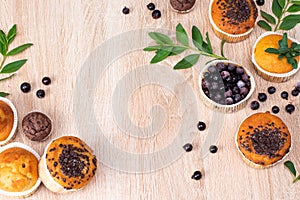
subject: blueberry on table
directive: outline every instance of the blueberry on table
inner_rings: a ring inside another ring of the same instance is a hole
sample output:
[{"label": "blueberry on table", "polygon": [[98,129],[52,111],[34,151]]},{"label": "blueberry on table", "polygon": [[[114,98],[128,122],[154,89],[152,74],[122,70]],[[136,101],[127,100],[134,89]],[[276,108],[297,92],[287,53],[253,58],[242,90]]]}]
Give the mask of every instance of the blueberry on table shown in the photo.
[{"label": "blueberry on table", "polygon": [[45,77],[42,79],[42,83],[45,85],[50,85],[51,84],[51,80],[50,77]]},{"label": "blueberry on table", "polygon": [[258,101],[252,101],[250,104],[250,108],[253,110],[255,110],[259,109],[260,105]]},{"label": "blueberry on table", "polygon": [[267,99],[267,95],[264,93],[259,93],[258,96],[258,100],[261,102],[265,102]]},{"label": "blueberry on table", "polygon": [[274,94],[276,92],[276,88],[274,86],[270,86],[268,89],[268,93],[270,94]]},{"label": "blueberry on table", "polygon": [[291,93],[293,97],[294,96],[298,96],[299,92],[296,88],[294,89],[293,89]]},{"label": "blueberry on table", "polygon": [[295,106],[291,104],[288,104],[285,108],[286,112],[290,114],[292,114],[295,110]]},{"label": "blueberry on table", "polygon": [[128,9],[130,8],[124,7],[122,11],[124,15],[125,14],[129,14],[130,10]]},{"label": "blueberry on table", "polygon": [[41,89],[36,92],[36,96],[39,98],[44,98],[45,96],[45,91]]},{"label": "blueberry on table", "polygon": [[256,4],[259,6],[263,6],[265,2],[265,0],[256,0]]},{"label": "blueberry on table", "polygon": [[184,145],[183,148],[186,152],[188,152],[192,151],[193,147],[192,144],[188,143]]},{"label": "blueberry on table", "polygon": [[281,93],[281,98],[287,100],[288,100],[288,92],[284,91]]},{"label": "blueberry on table", "polygon": [[195,171],[191,178],[195,180],[200,180],[202,177],[202,173],[199,171]]},{"label": "blueberry on table", "polygon": [[159,19],[161,17],[161,13],[160,10],[154,10],[152,13],[152,17],[155,19]]},{"label": "blueberry on table", "polygon": [[280,110],[278,106],[273,106],[272,108],[272,112],[275,114],[279,113]]},{"label": "blueberry on table", "polygon": [[209,147],[209,151],[212,153],[216,153],[218,151],[218,147],[214,145],[212,145]]},{"label": "blueberry on table", "polygon": [[21,84],[20,88],[22,92],[27,93],[31,90],[31,86],[30,83],[26,82],[25,82]]},{"label": "blueberry on table", "polygon": [[152,11],[153,10],[155,9],[155,4],[153,3],[149,3],[147,6],[148,9]]},{"label": "blueberry on table", "polygon": [[200,131],[204,131],[206,128],[206,124],[205,123],[200,121],[197,125],[197,126]]}]

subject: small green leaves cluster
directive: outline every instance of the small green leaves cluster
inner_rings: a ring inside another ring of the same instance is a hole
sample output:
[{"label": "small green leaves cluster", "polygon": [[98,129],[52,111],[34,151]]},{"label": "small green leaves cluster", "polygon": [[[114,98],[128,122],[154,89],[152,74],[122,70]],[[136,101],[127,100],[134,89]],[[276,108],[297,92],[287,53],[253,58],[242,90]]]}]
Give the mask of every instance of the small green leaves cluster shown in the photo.
[{"label": "small green leaves cluster", "polygon": [[[295,27],[299,22],[300,24],[300,14],[295,14],[300,11],[300,0],[273,0],[272,5],[272,9],[273,15],[267,13],[261,10],[261,15],[264,20],[262,20],[258,21],[258,25],[262,28],[268,31],[272,31],[272,26],[274,26],[274,31],[281,30],[290,30]],[[291,13],[293,14],[286,15],[286,13]]]},{"label": "small green leaves cluster", "polygon": [[300,55],[300,44],[293,42],[292,43],[290,47],[288,47],[288,40],[287,33],[284,33],[281,40],[280,39],[278,43],[279,47],[278,49],[272,48],[267,48],[265,51],[269,53],[276,54],[277,54],[279,59],[287,58],[288,63],[295,69],[297,69],[298,65],[298,63],[296,59],[294,58]]},{"label": "small green leaves cluster", "polygon": [[[6,59],[10,56],[13,56],[18,54],[22,52],[34,44],[30,43],[24,44],[12,49],[13,50],[9,50],[9,46],[14,40],[17,34],[17,29],[16,25],[13,25],[11,29],[9,30],[7,34],[5,34],[3,30],[0,30],[0,53],[2,56],[2,60],[0,64],[0,74],[12,74],[4,78],[0,79],[0,81],[3,81],[8,79],[14,76],[15,75],[11,73],[15,73],[17,71],[26,63],[27,59],[18,60],[7,64],[5,64]],[[0,92],[0,97],[4,97],[10,94],[4,92]]]},{"label": "small green leaves cluster", "polygon": [[296,181],[300,180],[300,175],[297,176],[297,173],[295,168],[293,162],[289,161],[287,161],[284,163],[285,167],[287,167],[294,177],[293,183],[298,182]]},{"label": "small green leaves cluster", "polygon": [[176,37],[177,43],[174,43],[170,37],[161,33],[155,32],[150,32],[149,35],[157,44],[154,46],[149,46],[143,49],[146,51],[155,51],[155,55],[150,62],[152,64],[157,63],[162,61],[168,57],[178,55],[182,53],[187,50],[191,50],[195,53],[188,55],[178,62],[174,67],[175,70],[180,69],[186,69],[191,67],[195,65],[198,61],[201,55],[207,56],[216,59],[224,60],[228,59],[223,56],[221,56],[214,54],[213,50],[208,33],[206,33],[205,40],[199,29],[195,26],[192,27],[192,40],[194,47],[190,46],[189,38],[187,33],[181,24],[178,24],[176,28]]}]

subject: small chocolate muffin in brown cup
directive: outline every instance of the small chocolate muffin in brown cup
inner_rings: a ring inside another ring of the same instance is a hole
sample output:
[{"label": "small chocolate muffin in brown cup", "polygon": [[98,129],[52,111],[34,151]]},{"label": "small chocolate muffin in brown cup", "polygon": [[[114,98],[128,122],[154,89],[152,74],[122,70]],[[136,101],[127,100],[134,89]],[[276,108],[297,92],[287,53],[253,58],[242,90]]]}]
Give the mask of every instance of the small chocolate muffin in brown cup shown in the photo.
[{"label": "small chocolate muffin in brown cup", "polygon": [[172,9],[176,12],[181,13],[187,13],[191,11],[194,7],[196,2],[196,0],[170,0],[170,4]]},{"label": "small chocolate muffin in brown cup", "polygon": [[47,139],[50,135],[52,128],[52,123],[49,117],[46,115],[40,112],[31,112],[24,117],[22,121],[22,129],[25,136],[29,139],[33,141],[43,141]]}]

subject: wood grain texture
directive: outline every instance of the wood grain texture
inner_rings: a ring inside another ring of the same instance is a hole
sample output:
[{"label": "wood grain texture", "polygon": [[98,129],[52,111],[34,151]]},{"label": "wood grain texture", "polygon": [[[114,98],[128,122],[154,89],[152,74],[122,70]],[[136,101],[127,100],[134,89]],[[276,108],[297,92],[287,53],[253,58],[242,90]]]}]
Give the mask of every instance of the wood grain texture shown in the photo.
[{"label": "wood grain texture", "polygon": [[[79,135],[74,123],[73,108],[73,91],[76,79],[83,64],[92,51],[108,39],[128,31],[144,28],[160,28],[173,31],[179,22],[190,31],[193,25],[198,26],[202,32],[209,31],[214,49],[218,50],[221,41],[214,35],[208,20],[208,8],[209,0],[198,0],[195,9],[187,14],[179,14],[172,11],[167,0],[152,0],[162,12],[161,20],[153,20],[146,6],[150,1],[122,0],[107,1],[101,0],[44,0],[2,0],[0,8],[0,28],[7,31],[14,23],[18,25],[18,35],[13,44],[16,45],[31,41],[35,45],[15,58],[28,58],[28,62],[13,79],[0,83],[1,90],[11,92],[10,98],[17,108],[20,119],[33,110],[39,110],[52,117],[54,129],[51,138],[42,143],[28,141],[19,129],[15,140],[31,146],[41,155],[46,145],[52,139],[65,134]],[[236,113],[225,115],[217,142],[219,152],[202,157],[201,147],[207,136],[207,132],[195,132],[194,150],[183,155],[169,166],[151,173],[132,174],[118,171],[100,163],[96,176],[85,189],[68,195],[60,195],[52,193],[43,186],[29,199],[104,199],[111,200],[120,199],[124,200],[139,199],[239,199],[298,199],[300,191],[300,183],[292,184],[292,176],[281,163],[269,169],[259,170],[250,167],[243,162],[235,147],[234,136],[242,120],[254,112],[248,107]],[[135,124],[143,126],[150,124],[149,109],[157,103],[164,107],[167,115],[164,127],[159,134],[147,140],[139,139],[123,133],[115,123],[110,103],[110,98],[115,86],[124,75],[137,67],[148,64],[153,54],[140,51],[129,53],[115,60],[99,80],[95,104],[98,122],[110,142],[124,151],[135,153],[144,153],[157,151],[174,140],[183,116],[179,112],[179,103],[173,93],[157,85],[143,86],[134,92],[128,106],[131,117]],[[265,92],[268,86],[274,85],[278,92],[268,96],[268,101],[261,104],[259,111],[269,111],[273,105],[278,105],[281,111],[278,115],[285,121],[291,132],[293,148],[287,159],[292,160],[300,171],[299,123],[299,97],[291,98],[287,101],[280,99],[280,91],[285,90],[290,91],[300,76],[299,72],[290,82],[280,84],[268,82],[262,79],[255,73],[251,60],[251,49],[257,37],[265,31],[256,27],[249,39],[235,44],[226,44],[225,53],[229,59],[246,66],[254,75],[257,87],[251,99],[256,99],[258,92]],[[199,67],[178,72],[193,89],[198,99],[199,119],[205,121],[209,127],[213,122],[213,112],[204,106],[199,97],[198,86]],[[24,81],[32,82],[32,91],[28,94],[21,93],[19,86]],[[296,105],[296,112],[291,115],[284,112],[284,107],[290,101]],[[199,181],[192,180],[191,176],[195,170],[202,170],[204,177]],[[45,75],[50,76],[53,82],[50,87],[42,85],[41,80]],[[46,89],[46,98],[38,99],[34,92],[40,88]],[[290,36],[300,40],[300,25],[290,32]],[[130,15],[123,15],[121,11],[125,5],[131,9]],[[170,67],[175,64],[175,58],[166,60],[163,64]],[[263,10],[270,10],[271,2],[267,0]],[[1,199],[11,199],[1,195]],[[115,50],[107,49],[108,54]],[[124,41],[124,45],[131,45]]]}]

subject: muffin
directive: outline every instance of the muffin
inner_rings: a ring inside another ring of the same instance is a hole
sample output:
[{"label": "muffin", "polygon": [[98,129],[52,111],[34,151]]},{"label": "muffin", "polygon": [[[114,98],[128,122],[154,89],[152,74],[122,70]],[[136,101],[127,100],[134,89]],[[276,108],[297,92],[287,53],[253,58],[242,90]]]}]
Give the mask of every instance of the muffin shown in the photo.
[{"label": "muffin", "polygon": [[0,146],[4,145],[11,141],[14,137],[17,127],[17,112],[15,107],[10,100],[0,97]]},{"label": "muffin", "polygon": [[272,166],[283,160],[285,156],[289,153],[291,146],[291,136],[289,131],[287,127],[282,120],[278,117],[267,112],[265,113],[257,113],[252,115],[244,120],[241,124],[239,128],[238,132],[236,136],[236,145],[243,159],[251,166],[258,168],[264,168]]},{"label": "muffin", "polygon": [[63,136],[52,141],[48,144],[42,157],[39,163],[39,174],[42,181],[47,188],[53,192],[58,193],[65,193],[79,190],[86,186],[90,182],[94,176],[96,172],[97,166],[97,159],[93,154],[91,149],[83,141],[76,137],[72,136]]},{"label": "muffin", "polygon": [[0,148],[0,194],[15,197],[26,197],[34,193],[42,181],[39,179],[38,170],[38,161],[40,157],[34,150],[27,146],[23,144],[19,143],[12,143]]},{"label": "muffin", "polygon": [[236,111],[242,108],[246,105],[248,100],[253,93],[254,92],[255,84],[253,77],[249,71],[244,67],[236,63],[229,61],[216,60],[209,63],[203,68],[200,74],[199,80],[200,90],[200,96],[201,98],[207,106],[214,110],[223,112],[227,113],[231,113]]},{"label": "muffin", "polygon": [[22,130],[25,136],[29,139],[33,141],[43,141],[49,137],[52,129],[52,125],[51,121],[48,116],[40,112],[31,112],[24,117],[22,121]]},{"label": "muffin", "polygon": [[238,42],[245,39],[249,36],[253,29],[256,23],[258,12],[255,2],[252,0],[238,0],[234,1],[222,0],[211,0],[209,8],[209,19],[214,31],[218,37],[229,42]]},{"label": "muffin", "polygon": [[[261,77],[269,81],[278,82],[284,82],[288,80],[292,77],[298,72],[300,64],[299,65],[300,56],[296,57],[296,59],[298,62],[298,69],[293,69],[291,65],[288,63],[286,58],[278,59],[278,55],[265,52],[266,48],[274,48],[278,49],[278,41],[282,39],[282,34],[277,33],[273,32],[266,32],[259,37],[255,43],[252,52],[252,61],[257,72]],[[290,48],[292,42],[300,43],[296,40],[288,37],[288,44]]]},{"label": "muffin", "polygon": [[172,9],[177,12],[181,13],[185,13],[189,12],[194,8],[196,0],[170,0],[170,4]]}]

